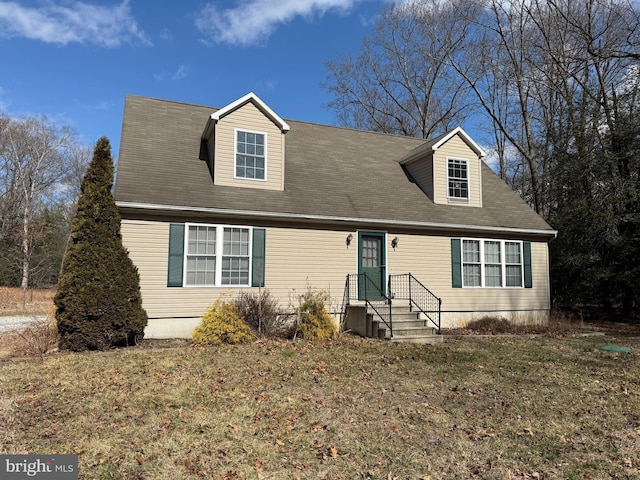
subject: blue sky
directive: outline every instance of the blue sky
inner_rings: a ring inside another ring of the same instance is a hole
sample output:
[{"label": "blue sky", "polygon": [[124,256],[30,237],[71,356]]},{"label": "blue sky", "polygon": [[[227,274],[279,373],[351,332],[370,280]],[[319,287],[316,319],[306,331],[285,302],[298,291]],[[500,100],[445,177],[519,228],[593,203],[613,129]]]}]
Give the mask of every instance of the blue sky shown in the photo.
[{"label": "blue sky", "polygon": [[346,53],[359,52],[362,39],[373,25],[377,14],[386,4],[386,0],[234,0],[189,2],[138,0],[36,0],[32,1],[0,2],[0,111],[15,118],[44,114],[58,123],[71,126],[77,131],[81,142],[92,145],[104,134],[111,140],[114,156],[118,154],[124,98],[127,93],[192,103],[222,107],[252,90],[283,118],[331,124],[336,122],[334,113],[326,107],[331,97],[320,87],[328,75],[324,63]]}]

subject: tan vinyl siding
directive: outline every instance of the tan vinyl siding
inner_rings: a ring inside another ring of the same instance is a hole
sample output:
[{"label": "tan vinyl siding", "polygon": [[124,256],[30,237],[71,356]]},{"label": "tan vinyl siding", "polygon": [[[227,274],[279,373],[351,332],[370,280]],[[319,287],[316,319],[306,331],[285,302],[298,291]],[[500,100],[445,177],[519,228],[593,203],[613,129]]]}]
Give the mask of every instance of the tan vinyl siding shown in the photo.
[{"label": "tan vinyl siding", "polygon": [[[251,188],[275,190],[282,190],[284,183],[284,135],[278,127],[253,104],[251,101],[220,119],[215,128],[215,151],[214,184],[219,185],[235,186]],[[258,180],[235,178],[235,155],[236,129],[266,134],[266,180]]]},{"label": "tan vinyl siding", "polygon": [[433,157],[426,158],[422,158],[405,165],[406,168],[417,184],[427,195],[432,200],[434,199],[433,184]]},{"label": "tan vinyl siding", "polygon": [[436,295],[442,298],[442,309],[453,313],[494,312],[499,315],[509,317],[514,313],[524,315],[528,312],[541,310],[548,312],[550,307],[550,298],[548,274],[548,248],[545,242],[531,242],[532,276],[533,288],[452,288],[451,261],[451,238],[447,236],[397,235],[390,231],[388,238],[398,236],[399,242],[395,251],[388,244],[388,274],[411,273]]},{"label": "tan vinyl siding", "polygon": [[[476,207],[482,207],[482,195],[481,160],[471,148],[461,139],[459,135],[455,135],[435,152],[433,156],[434,166],[434,203],[447,204],[464,205]],[[448,198],[448,158],[460,159],[467,160],[468,168],[469,196],[468,201]]]},{"label": "tan vinyl siding", "polygon": [[[492,314],[509,318],[527,317],[539,312],[542,316],[549,312],[548,249],[545,242],[531,242],[533,288],[451,288],[451,237],[388,232],[386,236],[387,270],[388,275],[411,273],[436,295],[442,298],[443,327],[462,324],[475,315]],[[346,274],[357,272],[357,231],[313,229],[297,225],[282,227],[266,227],[266,255],[265,286],[278,300],[282,311],[289,311],[295,306],[297,297],[309,287],[326,290],[330,296],[330,310],[337,313],[341,306]],[[169,222],[140,220],[122,220],[123,241],[140,273],[143,304],[150,318],[147,334],[154,337],[173,336],[188,336],[200,317],[209,305],[219,298],[233,298],[242,290],[258,291],[258,288],[198,287],[167,287],[167,269]],[[399,241],[395,251],[391,245],[391,239],[397,236]],[[350,232],[354,239],[348,247],[345,240]]]},{"label": "tan vinyl siding", "polygon": [[[293,228],[266,228],[266,252],[265,283],[270,292],[278,299],[282,310],[289,310],[290,303],[295,303],[296,296],[304,292],[308,286],[325,290],[330,294],[332,311],[337,311],[341,303],[346,274],[355,272],[357,247],[354,242],[348,249],[344,241],[349,232]],[[257,288],[241,287],[167,287],[168,242],[169,222],[122,220],[123,241],[140,273],[143,304],[150,318],[200,317],[209,305],[218,298],[232,298],[241,290],[258,290]]]}]

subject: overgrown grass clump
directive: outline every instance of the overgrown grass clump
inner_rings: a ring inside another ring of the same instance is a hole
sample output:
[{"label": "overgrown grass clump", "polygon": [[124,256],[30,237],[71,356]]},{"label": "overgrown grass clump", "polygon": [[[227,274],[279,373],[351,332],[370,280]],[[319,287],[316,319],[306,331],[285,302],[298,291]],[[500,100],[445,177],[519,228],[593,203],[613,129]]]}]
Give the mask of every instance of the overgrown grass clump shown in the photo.
[{"label": "overgrown grass clump", "polygon": [[517,327],[506,319],[497,317],[485,316],[484,317],[468,322],[466,329],[472,330],[478,333],[494,334],[515,333],[517,329]]}]

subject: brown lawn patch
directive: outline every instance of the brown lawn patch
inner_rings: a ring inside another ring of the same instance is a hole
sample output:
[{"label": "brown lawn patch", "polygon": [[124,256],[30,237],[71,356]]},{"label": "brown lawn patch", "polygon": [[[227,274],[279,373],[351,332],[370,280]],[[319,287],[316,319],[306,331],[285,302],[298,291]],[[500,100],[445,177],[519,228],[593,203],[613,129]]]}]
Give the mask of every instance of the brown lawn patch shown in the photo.
[{"label": "brown lawn patch", "polygon": [[[164,479],[187,478],[337,479],[496,478],[637,478],[640,474],[640,339],[591,337],[576,339],[495,337],[477,342],[461,341],[430,346],[410,345],[345,337],[326,344],[267,341],[247,345],[204,348],[185,346],[148,350],[137,348],[104,353],[60,354],[40,359],[0,363],[2,377],[0,451],[8,453],[77,453],[80,459],[80,478]],[[631,346],[630,355],[599,350],[605,342]]]},{"label": "brown lawn patch", "polygon": [[20,288],[0,287],[0,316],[40,315],[46,315],[50,310],[53,304],[53,298],[55,294],[55,289],[31,289],[24,291]]}]

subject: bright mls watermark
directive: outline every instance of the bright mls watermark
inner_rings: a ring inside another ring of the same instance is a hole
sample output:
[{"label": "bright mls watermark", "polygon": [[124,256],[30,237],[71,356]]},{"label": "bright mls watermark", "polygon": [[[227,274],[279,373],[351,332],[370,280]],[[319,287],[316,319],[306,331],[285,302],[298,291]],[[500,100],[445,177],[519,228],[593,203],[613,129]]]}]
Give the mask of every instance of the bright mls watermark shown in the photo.
[{"label": "bright mls watermark", "polygon": [[0,455],[0,479],[7,480],[37,479],[56,480],[78,480],[78,455]]}]

